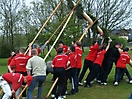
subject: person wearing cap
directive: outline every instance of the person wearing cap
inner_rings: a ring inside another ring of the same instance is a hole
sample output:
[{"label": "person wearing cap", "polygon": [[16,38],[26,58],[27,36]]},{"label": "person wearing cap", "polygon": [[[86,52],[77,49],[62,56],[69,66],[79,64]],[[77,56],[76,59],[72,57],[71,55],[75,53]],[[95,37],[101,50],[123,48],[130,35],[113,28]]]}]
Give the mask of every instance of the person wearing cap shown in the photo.
[{"label": "person wearing cap", "polygon": [[[13,94],[14,99],[18,99],[17,98],[16,94],[15,94],[17,90],[21,87],[23,82],[28,83],[26,84],[30,85],[30,83],[32,80],[33,79],[32,76],[29,75],[25,76],[21,75],[23,74],[17,73],[5,73],[7,74],[2,74],[4,75],[0,76],[0,85],[2,89],[5,94],[3,95],[2,99],[9,99]],[[9,83],[10,85],[11,83],[11,89],[10,87]]]},{"label": "person wearing cap", "polygon": [[42,51],[43,51],[46,46],[49,42],[50,41],[46,41],[45,44],[43,44],[40,48],[37,44],[33,44],[33,49],[37,49],[38,53],[38,54]]},{"label": "person wearing cap", "polygon": [[30,85],[28,89],[27,99],[28,97],[28,99],[32,99],[32,93],[37,84],[38,84],[38,92],[37,99],[41,99],[42,89],[42,85],[46,78],[46,65],[44,59],[38,56],[38,52],[37,49],[32,49],[31,53],[32,57],[28,60],[28,62],[26,66],[26,71],[27,69],[28,74],[33,76],[33,80]]},{"label": "person wearing cap", "polygon": [[129,49],[127,46],[124,50],[123,48],[123,52],[120,53],[120,56],[116,64],[115,77],[114,86],[117,86],[119,84],[120,78],[119,80],[120,77],[120,73],[121,75],[123,71],[124,74],[125,72],[129,80],[129,83],[132,84],[132,79],[129,72],[127,71],[126,64],[129,64],[130,62],[130,55],[128,53]]}]

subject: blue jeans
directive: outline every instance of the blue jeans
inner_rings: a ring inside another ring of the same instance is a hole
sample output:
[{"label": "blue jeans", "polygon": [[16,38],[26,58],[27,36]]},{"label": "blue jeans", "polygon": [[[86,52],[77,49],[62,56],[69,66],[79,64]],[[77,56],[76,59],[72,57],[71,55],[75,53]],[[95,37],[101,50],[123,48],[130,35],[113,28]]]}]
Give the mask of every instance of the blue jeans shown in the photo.
[{"label": "blue jeans", "polygon": [[32,93],[37,84],[38,84],[38,90],[37,99],[41,99],[42,89],[42,85],[46,78],[46,76],[35,76],[37,77],[33,77],[33,80],[30,85],[28,89],[28,99],[34,99],[32,97]]}]

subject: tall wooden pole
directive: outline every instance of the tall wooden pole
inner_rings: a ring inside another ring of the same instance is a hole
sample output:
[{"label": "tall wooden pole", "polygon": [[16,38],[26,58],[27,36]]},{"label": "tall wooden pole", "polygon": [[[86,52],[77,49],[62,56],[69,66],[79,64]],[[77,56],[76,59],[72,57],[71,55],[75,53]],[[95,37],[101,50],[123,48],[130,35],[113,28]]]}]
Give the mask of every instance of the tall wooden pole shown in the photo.
[{"label": "tall wooden pole", "polygon": [[48,98],[56,84],[59,78],[56,78],[56,79],[53,84],[48,93],[46,96],[46,99],[48,99]]},{"label": "tall wooden pole", "polygon": [[68,18],[61,31],[53,44],[47,54],[44,59],[44,62],[46,60],[49,54],[53,48],[60,37],[64,30],[70,19],[74,11],[74,9],[75,9],[78,4],[79,4],[80,0],[78,0],[77,4],[76,5],[76,6],[74,6],[72,10],[71,9],[70,14]]},{"label": "tall wooden pole", "polygon": [[19,95],[18,95],[17,99],[19,99],[24,91],[25,91],[28,86],[27,83],[26,85]]},{"label": "tall wooden pole", "polygon": [[52,50],[58,40],[62,34],[64,30],[70,19],[73,13],[73,11],[72,11],[69,17],[63,27],[61,31],[56,39],[48,52],[44,59],[44,61],[45,61],[49,54]]},{"label": "tall wooden pole", "polygon": [[[51,14],[43,25],[40,29],[39,31],[33,40],[32,39],[31,45],[32,47],[32,45],[39,35],[48,22],[54,14],[58,9],[64,0],[62,0],[57,6],[53,12]],[[29,48],[28,46],[28,48],[24,54],[24,55],[28,52]]]}]

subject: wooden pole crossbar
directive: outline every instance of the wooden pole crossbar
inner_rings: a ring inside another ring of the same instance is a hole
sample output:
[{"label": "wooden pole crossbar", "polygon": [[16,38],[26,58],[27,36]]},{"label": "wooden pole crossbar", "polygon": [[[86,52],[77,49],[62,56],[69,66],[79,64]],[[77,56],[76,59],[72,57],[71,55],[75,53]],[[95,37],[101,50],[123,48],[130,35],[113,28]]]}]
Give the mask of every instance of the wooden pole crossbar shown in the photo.
[{"label": "wooden pole crossbar", "polygon": [[[58,9],[64,0],[62,0],[57,6],[53,12],[51,14],[43,25],[40,29],[39,31],[33,40],[32,39],[31,45],[32,47],[32,45],[39,35],[48,22],[54,14]],[[24,54],[24,55],[27,54],[27,53],[29,49],[29,46],[28,48]]]},{"label": "wooden pole crossbar", "polygon": [[85,30],[81,36],[78,41],[81,41],[86,33],[87,33],[88,29],[89,29],[94,25],[94,22],[95,24],[98,19],[96,19],[93,23],[93,24],[89,25]]}]

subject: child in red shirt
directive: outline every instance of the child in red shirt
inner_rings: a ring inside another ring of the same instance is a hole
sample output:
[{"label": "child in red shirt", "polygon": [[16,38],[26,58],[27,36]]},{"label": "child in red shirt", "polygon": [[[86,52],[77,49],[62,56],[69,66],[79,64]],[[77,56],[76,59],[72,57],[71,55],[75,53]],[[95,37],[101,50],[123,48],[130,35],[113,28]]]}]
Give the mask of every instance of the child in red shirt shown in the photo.
[{"label": "child in red shirt", "polygon": [[119,80],[120,76],[120,75],[123,71],[124,74],[125,72],[129,80],[129,83],[132,83],[132,80],[129,72],[127,71],[126,64],[129,64],[130,62],[130,55],[128,54],[129,48],[125,48],[123,51],[123,52],[120,53],[120,56],[116,64],[116,69],[115,76],[115,80],[114,85],[117,86],[119,82],[120,78]]},{"label": "child in red shirt", "polygon": [[[72,80],[72,91],[71,89],[70,93],[67,94],[74,94],[75,92],[74,93],[75,88],[74,85],[75,87],[74,82],[75,82],[73,78],[74,77],[74,73],[76,62],[76,57],[75,48],[72,44],[70,47],[69,53],[70,52],[68,55],[69,59],[69,63],[67,68],[66,69],[66,85],[67,87],[67,82],[68,78],[71,78]],[[66,87],[65,92],[67,89]]]}]

